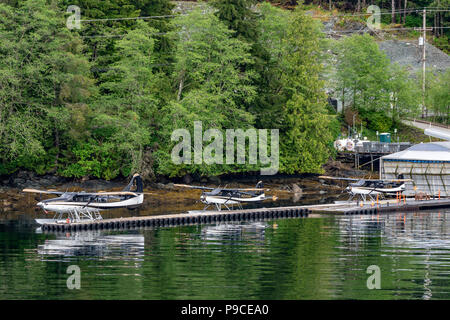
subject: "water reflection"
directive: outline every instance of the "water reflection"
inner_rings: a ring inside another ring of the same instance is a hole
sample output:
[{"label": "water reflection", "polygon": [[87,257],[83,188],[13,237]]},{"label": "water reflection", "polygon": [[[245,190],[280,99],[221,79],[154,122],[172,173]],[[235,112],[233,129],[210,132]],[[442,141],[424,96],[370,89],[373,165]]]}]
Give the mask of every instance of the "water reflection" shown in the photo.
[{"label": "water reflection", "polygon": [[343,217],[338,220],[340,237],[338,246],[342,251],[341,257],[347,255],[346,262],[358,269],[358,260],[355,256],[378,254],[384,268],[384,277],[389,279],[384,285],[403,297],[423,299],[428,300],[437,295],[438,298],[450,298],[450,226],[449,211],[438,212],[396,213],[390,215],[358,216]]},{"label": "water reflection", "polygon": [[385,244],[397,247],[400,246],[411,248],[450,248],[450,212],[440,212],[436,213],[423,212],[419,213],[400,213],[388,215],[354,216],[346,216],[338,219],[338,222],[341,235],[349,242],[363,242],[368,235],[382,237]]},{"label": "water reflection", "polygon": [[100,231],[86,231],[84,232],[70,232],[56,235],[56,239],[46,239],[45,242],[37,246],[38,254],[45,255],[76,256],[103,256],[122,255],[137,257],[144,257],[144,236],[138,233],[118,234],[110,234]]},{"label": "water reflection", "polygon": [[[450,210],[413,213],[395,213],[387,215],[332,216],[313,218],[239,222],[143,229],[123,231],[91,231],[60,233],[35,233],[33,228],[21,224],[0,226],[0,298],[40,298],[44,297],[67,298],[112,299],[445,299],[450,297]],[[79,265],[83,273],[82,290],[78,292],[66,290],[67,267],[72,264]],[[378,265],[381,271],[381,290],[369,290],[366,284],[368,276],[366,270],[369,265]]]},{"label": "water reflection", "polygon": [[201,230],[201,238],[209,243],[224,244],[230,244],[230,240],[233,242],[239,242],[246,241],[263,244],[265,239],[265,229],[271,226],[266,222],[244,222],[238,223],[223,223],[215,225],[206,225]]}]

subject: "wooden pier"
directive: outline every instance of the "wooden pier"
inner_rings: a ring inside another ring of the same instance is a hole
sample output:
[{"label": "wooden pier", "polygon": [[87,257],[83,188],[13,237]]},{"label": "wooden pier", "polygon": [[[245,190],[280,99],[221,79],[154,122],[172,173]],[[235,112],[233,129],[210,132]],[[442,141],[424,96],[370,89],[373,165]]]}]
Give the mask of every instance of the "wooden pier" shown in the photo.
[{"label": "wooden pier", "polygon": [[359,215],[368,215],[393,212],[417,211],[450,207],[450,199],[445,199],[416,201],[411,199],[403,200],[399,202],[395,200],[385,200],[381,201],[377,204],[372,202],[366,202],[358,205],[355,203],[346,203],[284,207],[215,211],[198,211],[194,212],[164,215],[146,216],[138,216],[112,219],[90,220],[68,223],[51,223],[42,225],[42,231],[60,231],[116,230],[131,229],[145,227],[169,227],[185,225],[210,224],[219,222],[240,221],[267,220],[285,218],[305,218],[312,215],[324,214]]},{"label": "wooden pier", "polygon": [[376,214],[402,211],[400,212],[411,211],[417,211],[434,209],[445,208],[450,208],[450,198],[445,199],[425,200],[419,200],[408,199],[397,201],[396,199],[388,200],[382,200],[377,203],[374,201],[368,201],[359,204],[353,203],[352,204],[346,203],[332,204],[316,205],[308,207],[311,212],[326,214],[326,213],[333,214],[351,215],[372,214]]}]

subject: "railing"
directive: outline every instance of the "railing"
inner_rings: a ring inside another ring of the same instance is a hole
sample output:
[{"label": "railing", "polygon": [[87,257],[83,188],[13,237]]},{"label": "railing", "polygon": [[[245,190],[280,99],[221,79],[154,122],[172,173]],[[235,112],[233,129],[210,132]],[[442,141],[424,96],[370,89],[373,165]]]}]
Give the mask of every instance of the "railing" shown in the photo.
[{"label": "railing", "polygon": [[399,152],[404,150],[412,146],[410,142],[388,143],[369,141],[364,141],[363,143],[362,141],[362,146],[360,145],[356,145],[355,148],[355,152],[358,153],[384,153],[389,154]]},{"label": "railing", "polygon": [[431,126],[440,127],[448,129],[450,128],[450,125],[446,125],[441,123],[435,123],[430,121],[415,119],[408,119],[408,121],[421,123],[426,124]]}]

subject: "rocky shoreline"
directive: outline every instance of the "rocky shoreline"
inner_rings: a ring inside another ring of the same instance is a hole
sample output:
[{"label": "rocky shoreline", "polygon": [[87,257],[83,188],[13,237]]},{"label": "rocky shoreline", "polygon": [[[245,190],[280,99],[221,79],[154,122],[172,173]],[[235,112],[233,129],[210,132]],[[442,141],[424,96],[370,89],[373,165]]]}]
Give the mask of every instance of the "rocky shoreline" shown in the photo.
[{"label": "rocky shoreline", "polygon": [[[168,204],[185,204],[192,205],[198,202],[199,191],[185,188],[175,187],[174,183],[198,184],[210,186],[245,187],[253,187],[259,179],[262,179],[266,188],[270,189],[270,195],[275,195],[280,199],[292,199],[297,200],[306,196],[316,196],[340,193],[342,189],[342,183],[318,178],[316,174],[261,176],[255,174],[239,175],[195,179],[190,176],[171,181],[163,177],[154,182],[145,182],[145,191],[153,194],[146,198],[146,206],[157,206]],[[25,188],[48,189],[56,189],[74,191],[92,191],[121,190],[127,183],[127,179],[117,179],[110,181],[99,179],[72,179],[49,174],[40,175],[27,171],[20,171],[12,175],[0,177],[0,210],[18,210],[32,206],[38,196],[25,193],[20,190]],[[348,165],[337,161],[329,161],[324,167],[325,174],[332,176],[357,177],[368,177],[369,172],[361,170],[355,170]]]},{"label": "rocky shoreline", "polygon": [[[89,190],[96,190],[120,188],[127,183],[127,179],[121,178],[108,181],[102,179],[85,177],[80,179],[72,178],[67,178],[52,174],[39,175],[30,171],[20,170],[15,173],[8,176],[0,176],[0,188],[5,189],[44,188],[56,187],[65,188],[81,188]],[[260,179],[271,184],[278,184],[282,185],[287,182],[298,179],[313,179],[319,175],[313,174],[287,175],[278,174],[273,176],[262,176],[251,173],[244,173],[244,174],[207,177],[196,178],[189,175],[176,179],[171,180],[165,177],[160,177],[153,181],[145,181],[147,186],[153,189],[158,189],[165,190],[172,189],[174,183],[218,185],[225,183],[228,184],[250,184]],[[335,160],[331,160],[323,166],[326,175],[348,177],[363,177],[369,175],[368,171],[352,169],[350,165]]]}]

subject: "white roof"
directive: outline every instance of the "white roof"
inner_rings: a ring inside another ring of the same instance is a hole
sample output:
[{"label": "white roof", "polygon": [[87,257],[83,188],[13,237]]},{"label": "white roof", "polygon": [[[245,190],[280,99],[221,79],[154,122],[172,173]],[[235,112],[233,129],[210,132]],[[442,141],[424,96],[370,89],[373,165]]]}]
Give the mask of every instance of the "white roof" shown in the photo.
[{"label": "white roof", "polygon": [[450,161],[450,140],[445,142],[439,142],[423,143],[417,144],[405,150],[399,152],[384,156],[380,159],[386,160],[409,161],[409,160],[424,161]]},{"label": "white roof", "polygon": [[450,130],[437,128],[428,128],[424,130],[424,132],[425,134],[433,137],[437,137],[437,138],[450,141]]}]

